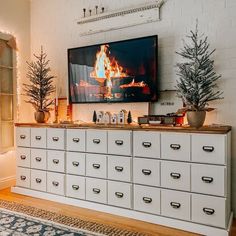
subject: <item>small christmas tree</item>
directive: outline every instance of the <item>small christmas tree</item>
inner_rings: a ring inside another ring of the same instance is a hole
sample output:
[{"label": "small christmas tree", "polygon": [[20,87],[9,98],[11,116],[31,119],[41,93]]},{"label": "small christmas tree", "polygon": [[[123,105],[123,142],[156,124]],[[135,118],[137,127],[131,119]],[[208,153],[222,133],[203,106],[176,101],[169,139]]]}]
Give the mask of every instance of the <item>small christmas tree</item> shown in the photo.
[{"label": "small christmas tree", "polygon": [[97,115],[95,110],[94,109],[93,116],[93,122],[96,123],[97,119]]},{"label": "small christmas tree", "polygon": [[48,73],[50,73],[49,60],[46,59],[47,57],[46,53],[43,52],[43,48],[41,46],[41,52],[39,56],[38,56],[34,54],[34,56],[37,60],[34,62],[27,62],[28,68],[27,78],[29,78],[30,84],[23,84],[25,93],[29,98],[26,102],[32,104],[36,111],[37,112],[47,112],[50,110],[50,106],[54,103],[54,99],[50,99],[49,95],[55,91],[55,86],[53,86],[53,78],[56,78]]},{"label": "small christmas tree", "polygon": [[131,112],[129,110],[128,115],[127,122],[128,124],[132,123],[132,119]]},{"label": "small christmas tree", "polygon": [[181,98],[186,106],[186,110],[193,111],[197,111],[210,110],[210,108],[207,108],[208,102],[223,98],[221,91],[217,90],[217,86],[216,82],[221,76],[216,74],[213,67],[214,61],[211,57],[215,50],[209,51],[209,47],[208,38],[198,34],[198,24],[197,22],[195,32],[191,31],[189,36],[186,36],[190,39],[190,43],[188,45],[184,40],[184,48],[179,52],[175,52],[179,55],[184,59],[184,63],[177,63],[179,80],[177,82],[177,96]]}]

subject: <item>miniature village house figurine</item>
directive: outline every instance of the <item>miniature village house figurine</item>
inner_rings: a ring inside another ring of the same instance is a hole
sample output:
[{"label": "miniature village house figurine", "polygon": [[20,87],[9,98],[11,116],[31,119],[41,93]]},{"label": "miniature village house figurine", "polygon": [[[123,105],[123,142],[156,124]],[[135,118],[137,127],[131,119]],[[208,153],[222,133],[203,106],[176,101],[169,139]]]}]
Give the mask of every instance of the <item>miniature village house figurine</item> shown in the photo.
[{"label": "miniature village house figurine", "polygon": [[97,123],[99,124],[103,124],[104,122],[104,118],[103,120],[104,116],[103,118],[104,114],[104,112],[102,111],[98,111],[97,114]]},{"label": "miniature village house figurine", "polygon": [[112,114],[111,119],[111,124],[117,124],[118,120],[118,115],[116,114]]},{"label": "miniature village house figurine", "polygon": [[126,124],[127,122],[127,111],[123,109],[119,112],[118,117],[118,123],[121,124]]},{"label": "miniature village house figurine", "polygon": [[108,124],[112,123],[111,122],[111,113],[109,112],[105,112],[105,113],[103,117],[103,123]]}]

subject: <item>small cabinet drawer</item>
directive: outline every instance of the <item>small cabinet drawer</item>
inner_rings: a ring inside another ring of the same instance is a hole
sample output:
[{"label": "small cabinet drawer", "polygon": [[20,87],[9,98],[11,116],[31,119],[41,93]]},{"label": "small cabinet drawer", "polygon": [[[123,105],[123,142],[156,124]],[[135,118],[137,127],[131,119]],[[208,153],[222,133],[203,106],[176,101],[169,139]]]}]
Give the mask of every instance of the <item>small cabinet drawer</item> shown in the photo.
[{"label": "small cabinet drawer", "polygon": [[51,171],[60,172],[65,172],[65,152],[63,151],[48,150],[47,153],[47,170]]},{"label": "small cabinet drawer", "polygon": [[31,168],[37,169],[46,170],[47,166],[47,154],[46,150],[40,149],[31,149]]},{"label": "small cabinet drawer", "polygon": [[66,196],[74,198],[83,199],[85,199],[85,178],[83,177],[70,175],[66,175]]},{"label": "small cabinet drawer", "polygon": [[18,167],[16,171],[16,186],[27,188],[30,188],[30,169],[24,168],[22,168]]},{"label": "small cabinet drawer", "polygon": [[228,216],[227,218],[226,209],[226,199],[224,198],[219,197],[207,196],[195,194],[193,194],[192,197],[192,221],[198,223],[224,228],[226,227]]},{"label": "small cabinet drawer", "polygon": [[46,128],[31,128],[31,147],[38,148],[46,148]]},{"label": "small cabinet drawer", "polygon": [[46,181],[47,181],[46,175],[46,171],[36,170],[31,170],[31,188],[38,191],[46,191],[47,185]]},{"label": "small cabinet drawer", "polygon": [[107,202],[107,181],[105,180],[98,179],[86,178],[86,200],[103,203],[106,204]]},{"label": "small cabinet drawer", "polygon": [[156,186],[160,186],[160,161],[158,160],[153,160],[142,158],[134,158],[133,161],[133,179],[134,183],[147,185]]},{"label": "small cabinet drawer", "polygon": [[66,138],[67,136],[66,150],[70,151],[74,151],[85,152],[85,143],[86,131],[83,129],[67,129],[67,133]]},{"label": "small cabinet drawer", "polygon": [[66,173],[70,174],[79,175],[85,175],[85,163],[86,157],[85,153],[67,152],[66,155]]},{"label": "small cabinet drawer", "polygon": [[161,158],[166,159],[176,160],[183,161],[190,161],[190,135],[188,134],[165,133],[162,133],[161,136]]},{"label": "small cabinet drawer", "polygon": [[47,131],[47,148],[52,149],[64,150],[65,148],[65,129],[53,128],[48,128]]},{"label": "small cabinet drawer", "polygon": [[59,195],[65,195],[65,176],[64,174],[49,172],[47,172],[47,192]]},{"label": "small cabinet drawer", "polygon": [[16,150],[16,160],[17,166],[26,167],[30,168],[31,163],[30,160],[30,148],[22,148],[18,147]]},{"label": "small cabinet drawer", "polygon": [[105,130],[89,130],[88,128],[87,133],[86,146],[87,152],[102,153],[107,153],[107,131]]},{"label": "small cabinet drawer", "polygon": [[192,161],[201,163],[226,164],[226,143],[227,137],[226,135],[208,134],[193,134],[192,137]]},{"label": "small cabinet drawer", "polygon": [[134,185],[134,209],[140,211],[159,215],[160,213],[161,206],[159,205],[161,204],[160,197],[160,189],[152,187],[143,186],[139,185]]},{"label": "small cabinet drawer", "polygon": [[132,132],[130,131],[119,131],[111,130],[109,131],[108,132],[108,153],[111,154],[124,155],[128,155],[126,156],[132,155],[131,150],[131,136]]},{"label": "small cabinet drawer", "polygon": [[102,178],[107,178],[107,157],[106,155],[94,154],[86,154],[86,175],[88,176]]},{"label": "small cabinet drawer", "polygon": [[192,191],[195,192],[199,193],[210,194],[220,196],[226,196],[226,192],[227,186],[226,167],[222,166],[207,165],[201,164],[192,164],[191,170],[192,172],[191,180],[192,182],[191,187],[192,185]]},{"label": "small cabinet drawer", "polygon": [[127,208],[131,208],[131,198],[132,194],[131,187],[132,185],[128,183],[127,183],[108,181],[108,204],[111,205]]},{"label": "small cabinet drawer", "polygon": [[160,133],[156,132],[146,131],[134,131],[133,134],[133,142],[134,152],[134,156],[141,157],[160,158]]},{"label": "small cabinet drawer", "polygon": [[17,146],[30,147],[31,143],[30,142],[30,128],[22,127],[16,127],[16,144]]},{"label": "small cabinet drawer", "polygon": [[117,180],[126,182],[130,182],[131,180],[131,157],[112,156],[108,156],[108,179]]},{"label": "small cabinet drawer", "polygon": [[186,191],[190,191],[190,164],[188,163],[175,162],[167,161],[162,161],[161,164],[161,186],[167,188],[182,190]]},{"label": "small cabinet drawer", "polygon": [[173,218],[181,219],[190,221],[190,207],[191,207],[190,203],[191,195],[188,193],[162,189],[161,192],[161,215]]}]

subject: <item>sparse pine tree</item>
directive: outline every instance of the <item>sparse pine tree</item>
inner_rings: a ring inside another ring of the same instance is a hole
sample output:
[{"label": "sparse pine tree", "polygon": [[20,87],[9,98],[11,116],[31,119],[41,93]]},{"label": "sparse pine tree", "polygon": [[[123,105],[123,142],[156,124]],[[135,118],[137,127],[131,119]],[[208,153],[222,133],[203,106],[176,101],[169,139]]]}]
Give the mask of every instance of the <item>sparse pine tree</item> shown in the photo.
[{"label": "sparse pine tree", "polygon": [[184,41],[184,47],[179,52],[175,52],[179,55],[184,59],[182,63],[177,63],[178,70],[177,74],[179,78],[177,81],[177,96],[181,98],[186,106],[187,110],[197,111],[208,110],[208,103],[215,100],[222,99],[223,92],[218,90],[216,82],[221,76],[216,74],[213,66],[215,61],[211,57],[215,50],[209,50],[208,38],[203,35],[199,35],[198,28],[198,23],[196,23],[196,27],[195,32],[190,31],[190,35],[187,36],[189,42]]},{"label": "sparse pine tree", "polygon": [[129,110],[128,115],[127,122],[128,124],[132,123],[132,119],[131,112]]},{"label": "sparse pine tree", "polygon": [[96,123],[97,119],[97,115],[95,110],[94,109],[93,116],[93,122]]},{"label": "sparse pine tree", "polygon": [[53,86],[53,80],[55,77],[51,75],[50,74],[51,68],[47,65],[49,64],[49,60],[45,59],[47,58],[47,54],[43,52],[43,48],[41,46],[41,52],[38,56],[34,54],[35,59],[36,57],[36,62],[27,62],[28,68],[27,78],[29,79],[30,83],[31,84],[23,84],[23,89],[25,93],[29,98],[26,102],[32,104],[36,111],[42,111],[47,112],[50,110],[50,106],[53,104],[54,100],[50,98],[50,94],[54,92],[55,90],[55,86]]}]

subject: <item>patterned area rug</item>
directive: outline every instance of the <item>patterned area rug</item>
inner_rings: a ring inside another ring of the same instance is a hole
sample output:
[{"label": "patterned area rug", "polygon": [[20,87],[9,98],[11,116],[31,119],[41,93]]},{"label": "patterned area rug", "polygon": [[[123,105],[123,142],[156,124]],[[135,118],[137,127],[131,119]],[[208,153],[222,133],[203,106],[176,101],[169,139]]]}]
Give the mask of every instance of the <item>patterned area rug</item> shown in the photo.
[{"label": "patterned area rug", "polygon": [[17,213],[3,209],[0,209],[0,235],[3,236],[25,236],[29,235],[40,236],[38,235],[49,236],[57,235],[64,236],[89,236],[102,235],[100,234],[96,234],[81,230],[70,228],[72,227],[67,227],[47,221],[36,219],[38,218],[29,217],[24,214]]},{"label": "patterned area rug", "polygon": [[28,235],[41,236],[52,236],[56,235],[71,236],[92,236],[97,235],[120,236],[145,236],[146,234],[141,233],[118,228],[108,225],[102,224],[95,222],[83,220],[76,217],[71,217],[53,212],[48,211],[25,205],[10,201],[0,200],[0,236],[23,236]]}]

